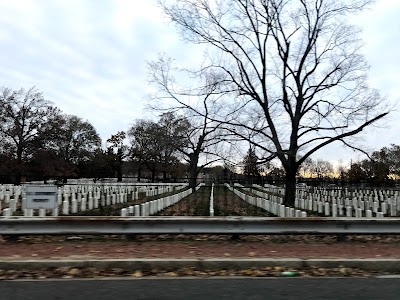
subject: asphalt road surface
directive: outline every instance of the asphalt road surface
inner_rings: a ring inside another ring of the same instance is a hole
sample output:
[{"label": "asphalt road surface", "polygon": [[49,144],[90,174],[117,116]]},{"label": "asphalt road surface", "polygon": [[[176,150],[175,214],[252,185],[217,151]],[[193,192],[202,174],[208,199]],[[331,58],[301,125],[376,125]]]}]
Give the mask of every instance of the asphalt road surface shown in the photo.
[{"label": "asphalt road surface", "polygon": [[0,281],[0,299],[4,300],[31,299],[38,299],[42,300],[53,299],[87,300],[120,299],[188,299],[192,300],[199,299],[237,300],[250,299],[362,299],[400,299],[400,279],[360,278],[239,278],[220,278],[212,279],[185,278],[181,279],[138,279],[120,280],[114,279],[100,280],[96,279],[86,280],[48,280],[26,281]]}]

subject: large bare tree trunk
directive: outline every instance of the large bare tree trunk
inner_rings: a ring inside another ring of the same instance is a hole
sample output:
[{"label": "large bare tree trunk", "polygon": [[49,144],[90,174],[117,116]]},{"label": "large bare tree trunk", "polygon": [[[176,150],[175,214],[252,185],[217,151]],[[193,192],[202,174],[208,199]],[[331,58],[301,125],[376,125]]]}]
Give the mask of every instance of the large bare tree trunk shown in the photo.
[{"label": "large bare tree trunk", "polygon": [[285,172],[285,193],[283,205],[290,207],[294,207],[295,202],[296,190],[296,176],[300,165],[297,163],[296,159],[296,155],[294,151],[293,151],[291,155],[289,155],[284,166]]},{"label": "large bare tree trunk", "polygon": [[192,190],[193,194],[196,190],[197,182],[198,168],[198,164],[199,154],[195,153],[191,153],[190,155],[189,174],[189,186]]},{"label": "large bare tree trunk", "polygon": [[286,206],[294,207],[295,202],[296,188],[296,170],[288,170],[287,172],[286,170],[285,183],[285,193],[284,200],[283,204]]},{"label": "large bare tree trunk", "polygon": [[196,190],[197,182],[197,169],[195,168],[191,168],[189,172],[189,177],[190,175],[189,182],[189,186],[192,190],[193,194]]}]

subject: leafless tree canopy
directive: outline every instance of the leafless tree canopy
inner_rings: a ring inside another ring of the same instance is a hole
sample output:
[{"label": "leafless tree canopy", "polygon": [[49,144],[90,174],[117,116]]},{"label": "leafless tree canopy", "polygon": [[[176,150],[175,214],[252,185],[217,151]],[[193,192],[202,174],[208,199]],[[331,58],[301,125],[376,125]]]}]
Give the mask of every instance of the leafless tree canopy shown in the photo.
[{"label": "leafless tree canopy", "polygon": [[367,80],[368,65],[360,51],[362,44],[359,35],[359,29],[349,24],[349,18],[364,9],[371,1],[365,0],[177,0],[175,1],[159,1],[165,12],[180,29],[184,38],[195,43],[205,43],[210,46],[208,51],[209,65],[204,71],[220,74],[220,92],[224,93],[226,115],[223,120],[227,124],[236,126],[236,131],[240,133],[244,129],[253,131],[251,141],[280,159],[288,177],[293,181],[296,172],[301,163],[316,151],[337,140],[347,144],[346,138],[351,137],[387,114],[388,110],[377,91],[369,87]]},{"label": "leafless tree canopy", "polygon": [[[175,65],[172,59],[162,55],[157,60],[148,63],[148,69],[151,83],[156,88],[157,92],[149,97],[149,106],[152,110],[164,112],[161,119],[164,120],[163,128],[169,128],[168,123],[173,124],[187,124],[187,129],[182,131],[179,137],[174,131],[167,135],[169,141],[174,142],[174,147],[180,154],[181,158],[189,164],[188,177],[189,175],[189,184],[193,190],[195,190],[197,177],[199,173],[203,168],[216,162],[221,161],[226,159],[226,153],[221,146],[222,136],[220,128],[222,124],[216,120],[220,114],[221,110],[218,99],[222,96],[218,88],[220,84],[218,75],[211,72],[198,72],[191,70],[179,68]],[[183,82],[178,80],[178,78],[183,78]]]}]

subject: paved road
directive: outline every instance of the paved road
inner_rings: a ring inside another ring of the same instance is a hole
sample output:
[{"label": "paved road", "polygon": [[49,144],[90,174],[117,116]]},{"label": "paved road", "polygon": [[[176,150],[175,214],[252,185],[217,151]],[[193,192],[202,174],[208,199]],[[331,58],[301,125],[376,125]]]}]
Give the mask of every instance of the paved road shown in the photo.
[{"label": "paved road", "polygon": [[122,280],[65,280],[43,281],[0,281],[0,299],[38,299],[42,300],[53,299],[87,300],[120,299],[172,299],[176,300],[187,299],[193,300],[198,299],[238,300],[251,299],[364,299],[400,299],[400,279],[358,278],[328,278],[324,279],[314,278],[285,278],[271,279],[253,278],[223,279],[144,279]]}]

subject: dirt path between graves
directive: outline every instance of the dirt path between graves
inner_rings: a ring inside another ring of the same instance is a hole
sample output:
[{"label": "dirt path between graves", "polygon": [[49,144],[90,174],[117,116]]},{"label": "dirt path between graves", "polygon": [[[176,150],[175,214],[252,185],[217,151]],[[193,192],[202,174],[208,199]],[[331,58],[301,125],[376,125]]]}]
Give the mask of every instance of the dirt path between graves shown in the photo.
[{"label": "dirt path between graves", "polygon": [[301,258],[305,259],[310,258],[400,258],[400,236],[377,237],[373,236],[354,236],[348,237],[346,242],[337,242],[335,237],[303,236],[248,236],[242,237],[238,240],[233,240],[228,236],[140,236],[133,240],[127,240],[117,236],[97,237],[21,237],[16,241],[0,240],[0,260],[29,259],[60,259],[65,258],[74,259],[115,258],[121,259],[126,258]]}]

